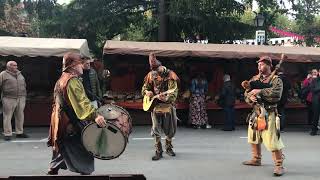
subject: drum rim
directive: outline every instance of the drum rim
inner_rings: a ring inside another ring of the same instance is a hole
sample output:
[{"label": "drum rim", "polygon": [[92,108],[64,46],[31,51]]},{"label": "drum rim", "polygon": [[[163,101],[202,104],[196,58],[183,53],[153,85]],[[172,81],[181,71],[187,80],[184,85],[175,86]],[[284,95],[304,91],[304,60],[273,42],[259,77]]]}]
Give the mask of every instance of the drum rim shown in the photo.
[{"label": "drum rim", "polygon": [[97,124],[94,122],[90,122],[90,123],[86,125],[83,129],[81,133],[81,140],[82,144],[89,153],[93,155],[92,156],[98,159],[105,160],[110,160],[118,158],[125,150],[128,142],[128,139],[121,130],[119,130],[119,128],[112,123],[108,122],[107,123],[111,124],[116,127],[121,133],[125,140],[124,146],[122,151],[118,154],[120,155],[115,156],[112,158],[104,158],[100,156],[98,156],[93,153],[87,149],[83,142],[83,133],[85,130],[86,129],[93,124]]}]

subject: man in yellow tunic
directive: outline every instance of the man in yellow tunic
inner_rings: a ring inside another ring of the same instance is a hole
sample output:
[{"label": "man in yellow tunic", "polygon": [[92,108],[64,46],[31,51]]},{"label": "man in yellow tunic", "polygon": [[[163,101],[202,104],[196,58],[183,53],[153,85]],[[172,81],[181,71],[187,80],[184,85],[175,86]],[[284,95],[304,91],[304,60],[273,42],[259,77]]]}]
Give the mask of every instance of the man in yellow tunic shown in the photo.
[{"label": "man in yellow tunic", "polygon": [[96,109],[91,105],[90,101],[86,95],[83,85],[79,78],[79,77],[83,72],[83,66],[81,56],[75,53],[66,53],[63,58],[63,73],[56,83],[54,91],[54,97],[53,110],[51,116],[51,121],[48,142],[48,146],[52,146],[52,159],[48,173],[48,175],[54,175],[58,174],[59,169],[68,169],[73,172],[79,173],[83,175],[91,174],[94,170],[94,158],[84,147],[81,141],[81,132],[85,125],[94,120],[100,127],[105,127],[106,123],[103,117],[97,113]]},{"label": "man in yellow tunic", "polygon": [[[154,107],[151,111],[152,126],[151,133],[152,136],[155,137],[155,154],[152,158],[152,160],[158,160],[162,158],[162,153],[161,134],[162,130],[166,136],[165,145],[166,153],[170,156],[175,156],[173,149],[172,143],[172,139],[175,134],[177,126],[177,121],[176,110],[174,104],[178,94],[178,83],[179,79],[176,74],[172,71],[161,65],[161,62],[157,60],[155,55],[152,52],[149,56],[149,62],[151,71],[147,74],[144,80],[144,84],[142,88],[142,95],[151,97],[155,95],[159,95],[158,101]],[[172,91],[169,93],[165,94],[166,91]]]},{"label": "man in yellow tunic", "polygon": [[[249,126],[248,131],[248,143],[251,144],[253,158],[251,160],[243,162],[244,165],[257,166],[261,166],[261,143],[263,143],[267,149],[267,150],[272,152],[272,156],[275,164],[274,171],[274,176],[282,176],[284,173],[282,148],[283,150],[284,146],[280,137],[279,117],[277,117],[277,104],[280,100],[282,93],[283,88],[283,84],[280,78],[276,75],[272,76],[271,68],[272,66],[272,61],[270,57],[264,56],[259,59],[258,64],[259,75],[253,77],[250,81],[256,80],[269,85],[269,87],[260,89],[254,89],[249,92],[245,92],[245,99],[248,104],[253,105],[254,110],[260,109],[260,106],[262,103],[266,111],[265,115],[266,127],[265,129],[259,130],[257,128],[258,124],[257,121],[253,121]],[[257,119],[257,113],[256,115],[250,118]]]}]

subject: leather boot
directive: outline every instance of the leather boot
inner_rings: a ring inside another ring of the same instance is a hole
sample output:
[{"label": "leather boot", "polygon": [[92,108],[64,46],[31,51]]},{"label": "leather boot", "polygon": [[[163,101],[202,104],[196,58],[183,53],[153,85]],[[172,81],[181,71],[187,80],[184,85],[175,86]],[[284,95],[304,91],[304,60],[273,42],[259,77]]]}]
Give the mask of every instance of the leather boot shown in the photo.
[{"label": "leather boot", "polygon": [[244,162],[242,163],[243,165],[256,166],[261,166],[261,145],[259,144],[251,144],[252,154],[252,159]]},{"label": "leather boot", "polygon": [[161,159],[163,157],[162,155],[163,151],[162,149],[161,138],[156,138],[155,149],[156,149],[155,154],[152,158],[153,162],[154,161]]},{"label": "leather boot", "polygon": [[166,153],[170,156],[175,156],[175,154],[173,150],[172,141],[171,139],[166,139],[165,150],[166,148]]},{"label": "leather boot", "polygon": [[275,165],[273,174],[275,175],[273,176],[282,176],[284,173],[283,160],[283,158],[284,160],[283,155],[281,150],[275,150],[277,151],[272,151],[272,157],[274,161]]},{"label": "leather boot", "polygon": [[58,173],[59,169],[54,169],[50,168],[47,173],[47,175],[58,175]]}]

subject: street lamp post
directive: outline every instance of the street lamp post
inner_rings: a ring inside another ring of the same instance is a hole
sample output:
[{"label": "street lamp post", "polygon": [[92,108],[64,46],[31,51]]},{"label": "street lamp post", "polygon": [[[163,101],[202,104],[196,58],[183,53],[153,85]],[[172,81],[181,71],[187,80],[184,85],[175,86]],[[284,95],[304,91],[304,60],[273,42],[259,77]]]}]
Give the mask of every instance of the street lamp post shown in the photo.
[{"label": "street lamp post", "polygon": [[255,20],[254,18],[254,22],[255,26],[259,29],[256,31],[256,40],[255,40],[257,45],[261,45],[265,43],[266,41],[266,32],[265,30],[258,30],[260,29],[264,27],[265,18],[263,14],[254,12],[256,15]]}]

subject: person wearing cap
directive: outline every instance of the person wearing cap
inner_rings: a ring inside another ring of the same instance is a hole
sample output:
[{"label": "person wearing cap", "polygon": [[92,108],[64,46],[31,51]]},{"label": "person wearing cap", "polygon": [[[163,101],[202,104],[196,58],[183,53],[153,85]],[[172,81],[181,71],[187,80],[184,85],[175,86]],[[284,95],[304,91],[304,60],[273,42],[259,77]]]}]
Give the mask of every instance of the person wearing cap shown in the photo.
[{"label": "person wearing cap", "polygon": [[[159,60],[157,60],[155,55],[152,52],[149,56],[150,72],[146,75],[144,79],[144,83],[142,89],[142,95],[151,97],[155,95],[159,96],[153,109],[151,109],[151,115],[152,123],[151,134],[155,139],[155,154],[152,158],[152,160],[158,160],[162,158],[162,153],[163,153],[161,141],[161,131],[166,135],[165,144],[166,153],[170,156],[175,156],[173,149],[172,143],[172,139],[176,132],[177,125],[177,121],[176,110],[174,104],[178,94],[178,83],[179,79],[177,75],[172,71],[163,66]],[[163,93],[169,90],[171,93]]]},{"label": "person wearing cap", "polygon": [[94,170],[94,157],[86,150],[81,141],[81,132],[85,125],[94,120],[100,127],[105,127],[106,123],[103,117],[97,113],[97,109],[90,103],[90,101],[86,95],[83,85],[79,77],[83,74],[83,66],[80,54],[70,52],[65,54],[63,58],[63,73],[56,83],[54,90],[54,99],[48,140],[47,144],[52,147],[52,161],[51,159],[48,175],[54,175],[58,174],[59,169],[68,169],[73,172],[79,173],[83,175],[91,174]]},{"label": "person wearing cap", "polygon": [[231,78],[229,74],[225,74],[223,77],[223,81],[224,81],[222,89],[217,98],[219,103],[218,104],[223,107],[225,114],[225,121],[224,126],[222,130],[225,131],[231,131],[235,130],[235,112],[234,108],[236,97],[235,93],[235,89],[232,83]]},{"label": "person wearing cap", "polygon": [[25,78],[18,69],[17,63],[14,61],[8,61],[6,65],[6,69],[0,73],[0,86],[3,108],[3,119],[4,141],[10,141],[12,136],[12,126],[11,122],[13,114],[15,118],[15,124],[16,138],[28,138],[28,135],[24,133],[23,124],[24,126],[24,110],[26,102],[26,95],[27,95]]},{"label": "person wearing cap", "polygon": [[90,59],[85,59],[83,63],[83,72],[82,77],[81,75],[83,81],[82,82],[87,96],[90,100],[94,107],[98,108],[98,102],[102,97],[102,93],[100,88],[100,84],[97,73],[96,72],[92,67],[91,69],[90,63],[94,61]]},{"label": "person wearing cap", "polygon": [[[258,62],[258,66],[259,74],[253,77],[250,81],[259,81],[265,84],[270,85],[265,88],[259,89],[254,89],[249,92],[245,92],[245,101],[255,109],[259,104],[263,103],[264,107],[266,110],[265,117],[267,125],[265,129],[261,130],[257,130],[256,127],[259,125],[249,125],[248,130],[248,143],[251,144],[252,156],[253,156],[251,160],[243,162],[244,165],[255,166],[261,166],[261,143],[263,143],[267,150],[272,152],[272,157],[275,165],[273,173],[276,176],[281,176],[284,174],[283,161],[284,158],[282,152],[284,145],[281,139],[279,126],[280,122],[279,118],[277,114],[277,103],[280,101],[283,89],[283,84],[281,79],[277,75],[271,76],[272,74],[271,70],[272,64],[271,58],[267,56],[262,56]],[[259,97],[262,99],[257,103]]]}]

